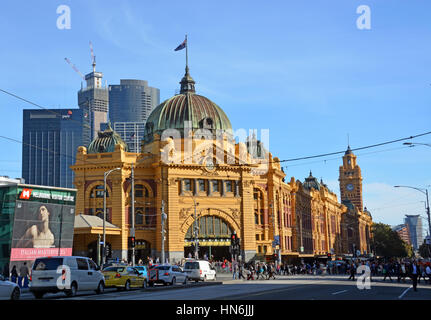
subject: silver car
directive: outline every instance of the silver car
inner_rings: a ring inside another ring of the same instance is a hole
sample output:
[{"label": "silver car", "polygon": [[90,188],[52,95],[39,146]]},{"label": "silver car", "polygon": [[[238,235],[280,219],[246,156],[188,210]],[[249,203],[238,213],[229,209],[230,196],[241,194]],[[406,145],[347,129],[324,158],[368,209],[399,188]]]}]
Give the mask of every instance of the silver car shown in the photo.
[{"label": "silver car", "polygon": [[6,281],[4,277],[0,274],[0,300],[19,300],[21,292],[19,286],[15,283],[8,281]]},{"label": "silver car", "polygon": [[150,269],[150,274],[149,283],[151,287],[156,283],[162,283],[165,285],[174,285],[177,283],[187,284],[188,279],[186,273],[179,267],[175,265],[166,264],[160,265],[154,268]]},{"label": "silver car", "polygon": [[49,257],[37,258],[33,264],[32,273],[32,279],[30,287],[30,292],[38,299],[42,298],[44,294],[50,292],[55,293],[60,291],[64,292],[68,296],[75,296],[77,291],[81,290],[84,291],[93,290],[99,294],[104,292],[105,284],[104,277],[99,268],[92,260],[86,257],[72,256],[57,256],[55,257]]}]

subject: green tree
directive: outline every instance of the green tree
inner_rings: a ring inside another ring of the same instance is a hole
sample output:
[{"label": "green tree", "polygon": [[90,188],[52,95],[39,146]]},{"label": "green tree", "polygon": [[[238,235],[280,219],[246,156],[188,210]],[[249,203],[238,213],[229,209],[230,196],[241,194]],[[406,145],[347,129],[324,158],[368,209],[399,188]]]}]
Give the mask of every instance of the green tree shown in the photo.
[{"label": "green tree", "polygon": [[374,223],[372,227],[373,237],[373,245],[377,256],[381,256],[387,258],[399,257],[400,258],[406,257],[412,254],[412,250],[409,250],[408,246],[400,237],[397,232],[392,230],[391,226],[381,223]]},{"label": "green tree", "polygon": [[431,256],[431,246],[426,244],[425,241],[419,248],[419,254],[424,258],[430,258]]}]

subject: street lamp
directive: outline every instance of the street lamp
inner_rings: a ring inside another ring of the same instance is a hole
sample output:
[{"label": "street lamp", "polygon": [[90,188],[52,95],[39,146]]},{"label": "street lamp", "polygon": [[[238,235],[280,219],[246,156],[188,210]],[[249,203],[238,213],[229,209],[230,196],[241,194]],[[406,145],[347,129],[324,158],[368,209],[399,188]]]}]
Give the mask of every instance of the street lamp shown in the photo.
[{"label": "street lamp", "polygon": [[397,186],[399,185],[393,187],[398,188],[400,188],[401,187],[414,189],[426,195],[426,211],[428,219],[428,225],[429,229],[428,229],[430,236],[431,234],[431,225],[430,210],[429,203],[428,190],[426,189],[414,187],[408,186]]},{"label": "street lamp", "polygon": [[117,170],[121,170],[122,169],[118,167],[110,170],[104,173],[104,190],[103,209],[103,240],[102,249],[103,247],[102,254],[102,267],[105,263],[106,259],[105,253],[106,255],[106,185],[107,177],[113,172]]}]

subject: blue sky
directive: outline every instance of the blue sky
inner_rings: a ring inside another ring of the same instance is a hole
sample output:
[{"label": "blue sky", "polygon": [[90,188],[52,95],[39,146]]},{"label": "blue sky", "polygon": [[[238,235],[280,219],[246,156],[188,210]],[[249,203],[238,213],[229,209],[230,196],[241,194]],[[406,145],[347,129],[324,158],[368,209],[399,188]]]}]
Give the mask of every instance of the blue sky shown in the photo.
[{"label": "blue sky", "polygon": [[[197,92],[209,98],[223,108],[235,129],[270,129],[270,149],[274,156],[287,159],[346,150],[348,134],[352,149],[431,131],[431,41],[431,2],[394,0],[273,1],[269,3],[258,1],[159,1],[51,1],[5,1],[0,12],[0,87],[48,108],[76,108],[81,79],[63,59],[67,56],[84,74],[91,71],[90,40],[94,45],[98,71],[102,71],[108,84],[118,84],[121,79],[143,79],[161,90],[161,100],[171,97],[179,87],[179,82],[184,73],[185,52],[172,50],[188,35],[190,73],[195,80]],[[376,221],[394,225],[402,222],[405,214],[425,214],[424,205],[425,196],[412,189],[394,189],[393,185],[430,186],[431,148],[423,146],[411,148],[396,144],[356,152],[364,179],[364,202]],[[312,171],[314,176],[321,178],[338,194],[338,169],[342,157],[332,156],[326,158],[284,163],[287,176],[303,180]],[[22,140],[22,110],[31,106],[0,92],[0,135]],[[21,145],[0,137],[0,174],[18,178],[21,173]],[[65,4],[71,9],[71,30],[57,29],[57,8]],[[361,4],[371,8],[371,30],[358,30],[356,23],[360,15],[356,11]],[[422,143],[431,143],[431,135],[413,140]]]}]

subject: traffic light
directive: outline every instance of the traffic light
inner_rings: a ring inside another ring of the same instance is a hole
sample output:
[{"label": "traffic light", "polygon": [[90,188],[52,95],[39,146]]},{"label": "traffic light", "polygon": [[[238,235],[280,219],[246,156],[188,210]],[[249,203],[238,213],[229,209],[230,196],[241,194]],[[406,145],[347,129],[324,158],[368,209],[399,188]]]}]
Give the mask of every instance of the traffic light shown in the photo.
[{"label": "traffic light", "polygon": [[275,253],[273,255],[273,260],[276,261],[278,260],[278,255],[279,254]]},{"label": "traffic light", "polygon": [[331,253],[327,253],[327,258],[331,260]]},{"label": "traffic light", "polygon": [[231,246],[233,246],[237,245],[237,237],[236,233],[233,233],[231,236]]},{"label": "traffic light", "polygon": [[128,243],[130,248],[135,248],[135,237],[129,237],[128,239]]}]

